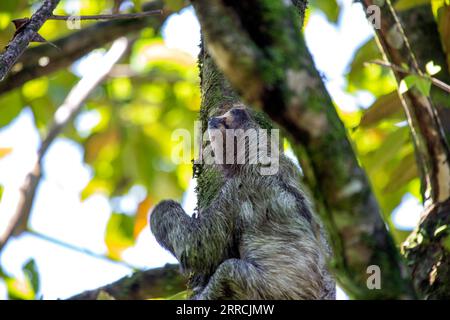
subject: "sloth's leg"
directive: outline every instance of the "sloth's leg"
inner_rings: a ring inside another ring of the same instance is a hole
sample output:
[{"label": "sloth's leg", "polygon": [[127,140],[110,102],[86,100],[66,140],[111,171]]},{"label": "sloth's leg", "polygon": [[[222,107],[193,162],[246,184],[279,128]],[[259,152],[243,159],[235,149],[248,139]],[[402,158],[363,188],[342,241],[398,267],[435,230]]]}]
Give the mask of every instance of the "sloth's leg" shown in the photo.
[{"label": "sloth's leg", "polygon": [[204,290],[199,294],[193,297],[193,299],[200,300],[217,300],[228,299],[232,300],[245,299],[261,299],[259,292],[264,290],[264,282],[261,276],[261,272],[252,264],[240,259],[228,259],[219,266],[211,278]]}]

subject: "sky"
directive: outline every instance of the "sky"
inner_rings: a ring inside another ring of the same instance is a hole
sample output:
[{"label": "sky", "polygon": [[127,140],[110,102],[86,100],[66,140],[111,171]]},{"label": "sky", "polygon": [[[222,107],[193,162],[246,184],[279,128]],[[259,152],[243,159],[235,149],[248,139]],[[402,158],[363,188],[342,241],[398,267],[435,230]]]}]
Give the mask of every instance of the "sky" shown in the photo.
[{"label": "sky", "polygon": [[[99,254],[105,254],[104,234],[98,230],[105,230],[111,209],[106,196],[94,195],[81,203],[78,195],[92,176],[90,168],[83,163],[82,147],[67,139],[57,138],[44,159],[44,177],[39,187],[30,222],[31,228],[41,233]],[[80,292],[107,284],[131,273],[130,267],[122,264],[106,261],[30,235],[26,234],[10,241],[1,256],[1,264],[7,272],[23,278],[22,265],[30,258],[35,258],[41,279],[41,293],[44,299],[64,299]],[[347,112],[368,106],[375,100],[368,94],[350,95],[344,92],[346,71],[356,49],[372,35],[372,29],[366,21],[361,7],[350,0],[339,0],[343,7],[338,25],[332,26],[321,13],[311,14],[305,33],[308,46],[314,58],[317,68],[325,75],[327,88],[338,106]],[[26,108],[11,124],[0,130],[0,147],[13,147],[13,153],[0,160],[0,183],[5,189],[0,206],[0,231],[4,228],[16,205],[19,185],[34,162],[39,142],[39,136],[34,126],[31,111]],[[197,57],[200,27],[192,9],[188,8],[170,18],[162,30],[166,46],[183,50]],[[124,260],[130,265],[141,268],[152,268],[177,261],[159,245],[146,227],[139,237],[136,245],[124,252]],[[408,230],[416,225],[422,206],[411,196],[405,196],[403,203],[394,213],[393,220],[398,227]],[[145,194],[143,190],[137,187],[132,189],[120,205],[131,213]],[[83,112],[74,124],[81,131],[86,131],[95,125],[98,119],[93,112]],[[75,65],[73,69],[75,73],[81,74],[95,64],[103,55],[101,49]],[[192,213],[195,206],[194,181],[184,196],[183,205],[186,211]],[[0,280],[0,299],[6,298],[6,288]],[[338,299],[346,299],[345,293],[338,291]]]}]

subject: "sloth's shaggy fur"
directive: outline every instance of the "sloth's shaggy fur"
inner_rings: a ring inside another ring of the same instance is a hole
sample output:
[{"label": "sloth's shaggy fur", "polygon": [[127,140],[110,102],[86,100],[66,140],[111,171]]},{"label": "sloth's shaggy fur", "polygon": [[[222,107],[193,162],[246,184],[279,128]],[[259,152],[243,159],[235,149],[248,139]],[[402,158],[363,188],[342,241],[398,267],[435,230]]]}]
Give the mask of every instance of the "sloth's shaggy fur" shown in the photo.
[{"label": "sloth's shaggy fur", "polygon": [[[197,288],[194,299],[335,299],[335,282],[327,269],[326,263],[330,253],[322,228],[316,216],[312,211],[299,183],[299,169],[287,158],[280,153],[278,174],[261,176],[258,164],[222,165],[221,169],[225,177],[224,185],[210,206],[195,217],[189,217],[176,201],[163,201],[156,206],[150,217],[151,230],[160,244],[174,254],[185,272],[200,275],[212,275],[205,287]],[[244,108],[233,108],[222,117],[210,119],[210,126],[235,129],[260,128]]]}]

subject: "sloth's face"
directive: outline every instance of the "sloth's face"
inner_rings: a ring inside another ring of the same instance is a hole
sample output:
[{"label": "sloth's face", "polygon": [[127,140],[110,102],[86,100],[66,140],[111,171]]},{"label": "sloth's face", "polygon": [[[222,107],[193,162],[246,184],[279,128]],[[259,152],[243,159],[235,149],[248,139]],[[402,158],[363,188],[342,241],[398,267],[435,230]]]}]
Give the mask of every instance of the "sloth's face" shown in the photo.
[{"label": "sloth's face", "polygon": [[[257,128],[256,124],[251,117],[248,111],[243,107],[234,107],[221,116],[210,118],[208,122],[208,131],[215,158],[217,164],[236,165],[242,165],[247,163],[251,154],[255,159],[257,156]],[[250,146],[254,146],[251,150],[250,152]]]},{"label": "sloth's face", "polygon": [[244,107],[234,107],[224,114],[225,115],[210,118],[208,122],[208,130],[214,129],[218,129],[224,131],[227,129],[244,129],[248,128],[251,122],[252,121],[248,112]]},{"label": "sloth's face", "polygon": [[[270,170],[275,169],[275,174],[278,169],[278,140],[274,141],[272,134],[261,128],[253,118],[245,107],[233,107],[222,116],[214,117],[210,118],[208,122],[208,131],[215,163],[219,164],[226,176],[231,176],[236,173],[243,172],[247,169],[257,168],[262,165],[261,169],[266,171],[260,173],[265,175],[272,174]],[[278,139],[277,134],[274,139]]]}]

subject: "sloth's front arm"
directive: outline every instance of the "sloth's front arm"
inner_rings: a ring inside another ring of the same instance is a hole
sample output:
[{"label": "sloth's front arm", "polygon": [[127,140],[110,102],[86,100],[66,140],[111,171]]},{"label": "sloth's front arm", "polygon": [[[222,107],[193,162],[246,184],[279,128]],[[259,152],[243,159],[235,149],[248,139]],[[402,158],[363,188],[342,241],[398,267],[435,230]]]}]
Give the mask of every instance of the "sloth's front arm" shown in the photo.
[{"label": "sloth's front arm", "polygon": [[206,210],[200,213],[198,217],[189,217],[182,208],[179,203],[171,200],[167,200],[159,203],[150,215],[150,224],[151,230],[159,244],[168,250],[178,259],[184,270],[197,271],[213,271],[224,259],[231,248],[233,241],[234,220],[231,216],[230,212],[224,212],[216,207],[219,207],[214,204]]}]

